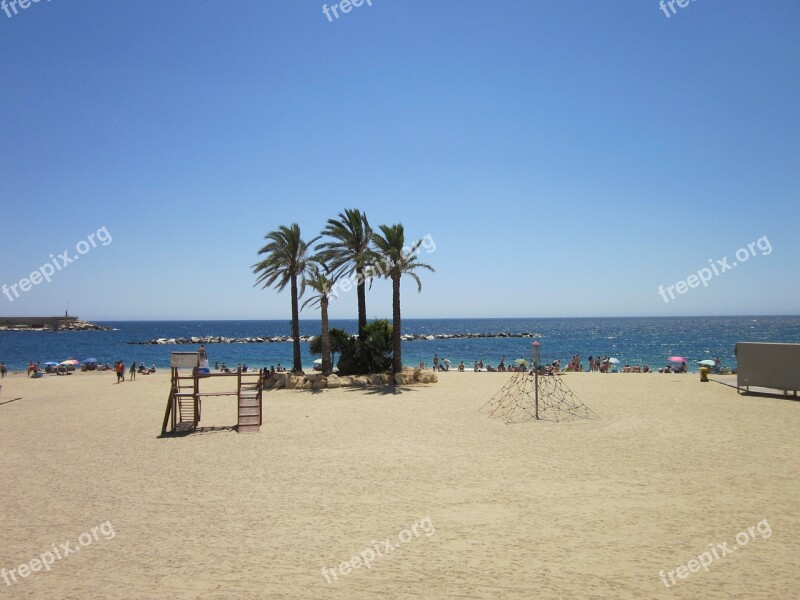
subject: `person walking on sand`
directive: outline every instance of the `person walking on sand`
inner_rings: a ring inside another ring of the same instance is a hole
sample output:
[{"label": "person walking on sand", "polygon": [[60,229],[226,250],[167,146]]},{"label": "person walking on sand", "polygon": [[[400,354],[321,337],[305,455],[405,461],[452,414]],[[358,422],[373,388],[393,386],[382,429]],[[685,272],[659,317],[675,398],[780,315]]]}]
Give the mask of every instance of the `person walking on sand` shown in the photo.
[{"label": "person walking on sand", "polygon": [[5,377],[7,373],[7,367],[5,363],[4,362],[0,362],[0,379],[6,378]]},{"label": "person walking on sand", "polygon": [[117,377],[117,383],[124,382],[125,371],[125,367],[124,362],[118,361],[115,366],[115,369]]},{"label": "person walking on sand", "polygon": [[134,361],[131,365],[129,372],[129,379],[130,381],[135,380],[136,376],[136,364]]},{"label": "person walking on sand", "polygon": [[436,353],[433,359],[433,368],[434,372],[438,371],[439,363],[438,353],[437,355]]}]

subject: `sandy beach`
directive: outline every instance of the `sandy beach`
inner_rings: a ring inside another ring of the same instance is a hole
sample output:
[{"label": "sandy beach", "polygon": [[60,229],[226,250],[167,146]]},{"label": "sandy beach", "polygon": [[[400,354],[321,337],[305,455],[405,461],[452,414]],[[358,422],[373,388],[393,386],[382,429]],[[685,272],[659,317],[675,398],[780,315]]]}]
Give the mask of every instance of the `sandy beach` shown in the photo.
[{"label": "sandy beach", "polygon": [[[0,580],[0,597],[17,598],[789,598],[798,590],[797,556],[800,551],[799,403],[777,397],[746,397],[717,382],[700,383],[697,375],[571,374],[564,382],[601,418],[562,423],[539,422],[509,425],[476,412],[508,381],[510,374],[444,373],[436,385],[404,388],[400,394],[385,389],[266,392],[261,433],[237,434],[235,400],[228,398],[205,399],[200,431],[184,437],[158,438],[170,381],[164,372],[116,385],[112,373],[86,373],[32,380],[17,375],[3,379],[0,403],[0,563],[11,583]],[[718,554],[704,568],[693,568],[700,554]],[[50,562],[61,544],[74,551]],[[230,388],[228,380],[216,380],[207,387]],[[37,571],[19,575],[23,563]]]}]

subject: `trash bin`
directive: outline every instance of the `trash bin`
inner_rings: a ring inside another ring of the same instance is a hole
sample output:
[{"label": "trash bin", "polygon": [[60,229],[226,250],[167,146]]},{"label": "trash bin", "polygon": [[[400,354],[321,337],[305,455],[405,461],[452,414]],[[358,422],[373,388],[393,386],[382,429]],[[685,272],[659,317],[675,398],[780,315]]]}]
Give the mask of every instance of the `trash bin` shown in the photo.
[{"label": "trash bin", "polygon": [[700,369],[700,381],[703,382],[709,382],[708,375],[710,369],[706,366],[702,366]]}]

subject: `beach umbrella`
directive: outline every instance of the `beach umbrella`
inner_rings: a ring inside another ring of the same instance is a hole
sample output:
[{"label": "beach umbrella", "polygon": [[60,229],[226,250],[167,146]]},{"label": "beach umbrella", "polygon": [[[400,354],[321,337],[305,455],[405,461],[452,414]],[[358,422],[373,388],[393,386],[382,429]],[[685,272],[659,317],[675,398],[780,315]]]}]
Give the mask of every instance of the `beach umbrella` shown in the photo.
[{"label": "beach umbrella", "polygon": [[681,362],[686,362],[686,359],[684,357],[676,356],[672,356],[668,358],[668,361],[673,362],[678,362],[683,363]]},{"label": "beach umbrella", "polygon": [[609,361],[612,364],[617,364],[621,361],[619,359],[615,358],[610,358]]},{"label": "beach umbrella", "polygon": [[527,360],[520,358],[515,360],[515,364],[520,365],[525,365],[527,366],[529,364]]},{"label": "beach umbrella", "polygon": [[715,361],[711,360],[703,360],[698,362],[698,364],[706,366],[713,366],[715,365]]},{"label": "beach umbrella", "polygon": [[59,363],[53,361],[49,361],[44,363],[45,366],[58,366]]},{"label": "beach umbrella", "polygon": [[88,358],[83,361],[83,365],[84,364],[98,363],[98,360],[95,358]]},{"label": "beach umbrella", "polygon": [[75,359],[68,359],[66,360],[61,362],[60,365],[77,365],[81,363]]},{"label": "beach umbrella", "polygon": [[315,365],[321,365],[322,363],[322,359],[317,359],[313,361],[314,366]]}]

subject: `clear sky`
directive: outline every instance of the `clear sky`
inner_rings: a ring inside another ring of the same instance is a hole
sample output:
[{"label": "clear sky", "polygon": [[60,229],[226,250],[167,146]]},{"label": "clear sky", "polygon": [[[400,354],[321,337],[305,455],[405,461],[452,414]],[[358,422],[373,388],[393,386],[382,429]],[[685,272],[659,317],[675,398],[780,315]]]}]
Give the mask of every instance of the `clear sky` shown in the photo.
[{"label": "clear sky", "polygon": [[[289,295],[254,288],[253,264],[267,231],[296,221],[309,239],[344,207],[363,208],[373,225],[403,221],[408,236],[432,236],[437,250],[421,257],[438,271],[424,274],[422,295],[406,279],[402,304],[406,317],[622,316],[800,314],[798,217],[800,212],[800,6],[796,0],[696,0],[667,17],[656,0],[503,0],[376,0],[328,20],[318,0],[156,1],[45,0],[0,13],[0,252],[0,284],[12,286],[58,255],[92,235],[109,243],[79,247],[86,253],[25,292],[0,296],[0,315],[57,314],[66,308],[86,319],[288,318]],[[725,258],[730,268],[670,299],[666,288]],[[392,314],[386,282],[375,285],[366,298],[369,318]],[[354,291],[332,303],[332,318],[356,317]],[[745,262],[736,261],[735,251],[761,239]]]}]

